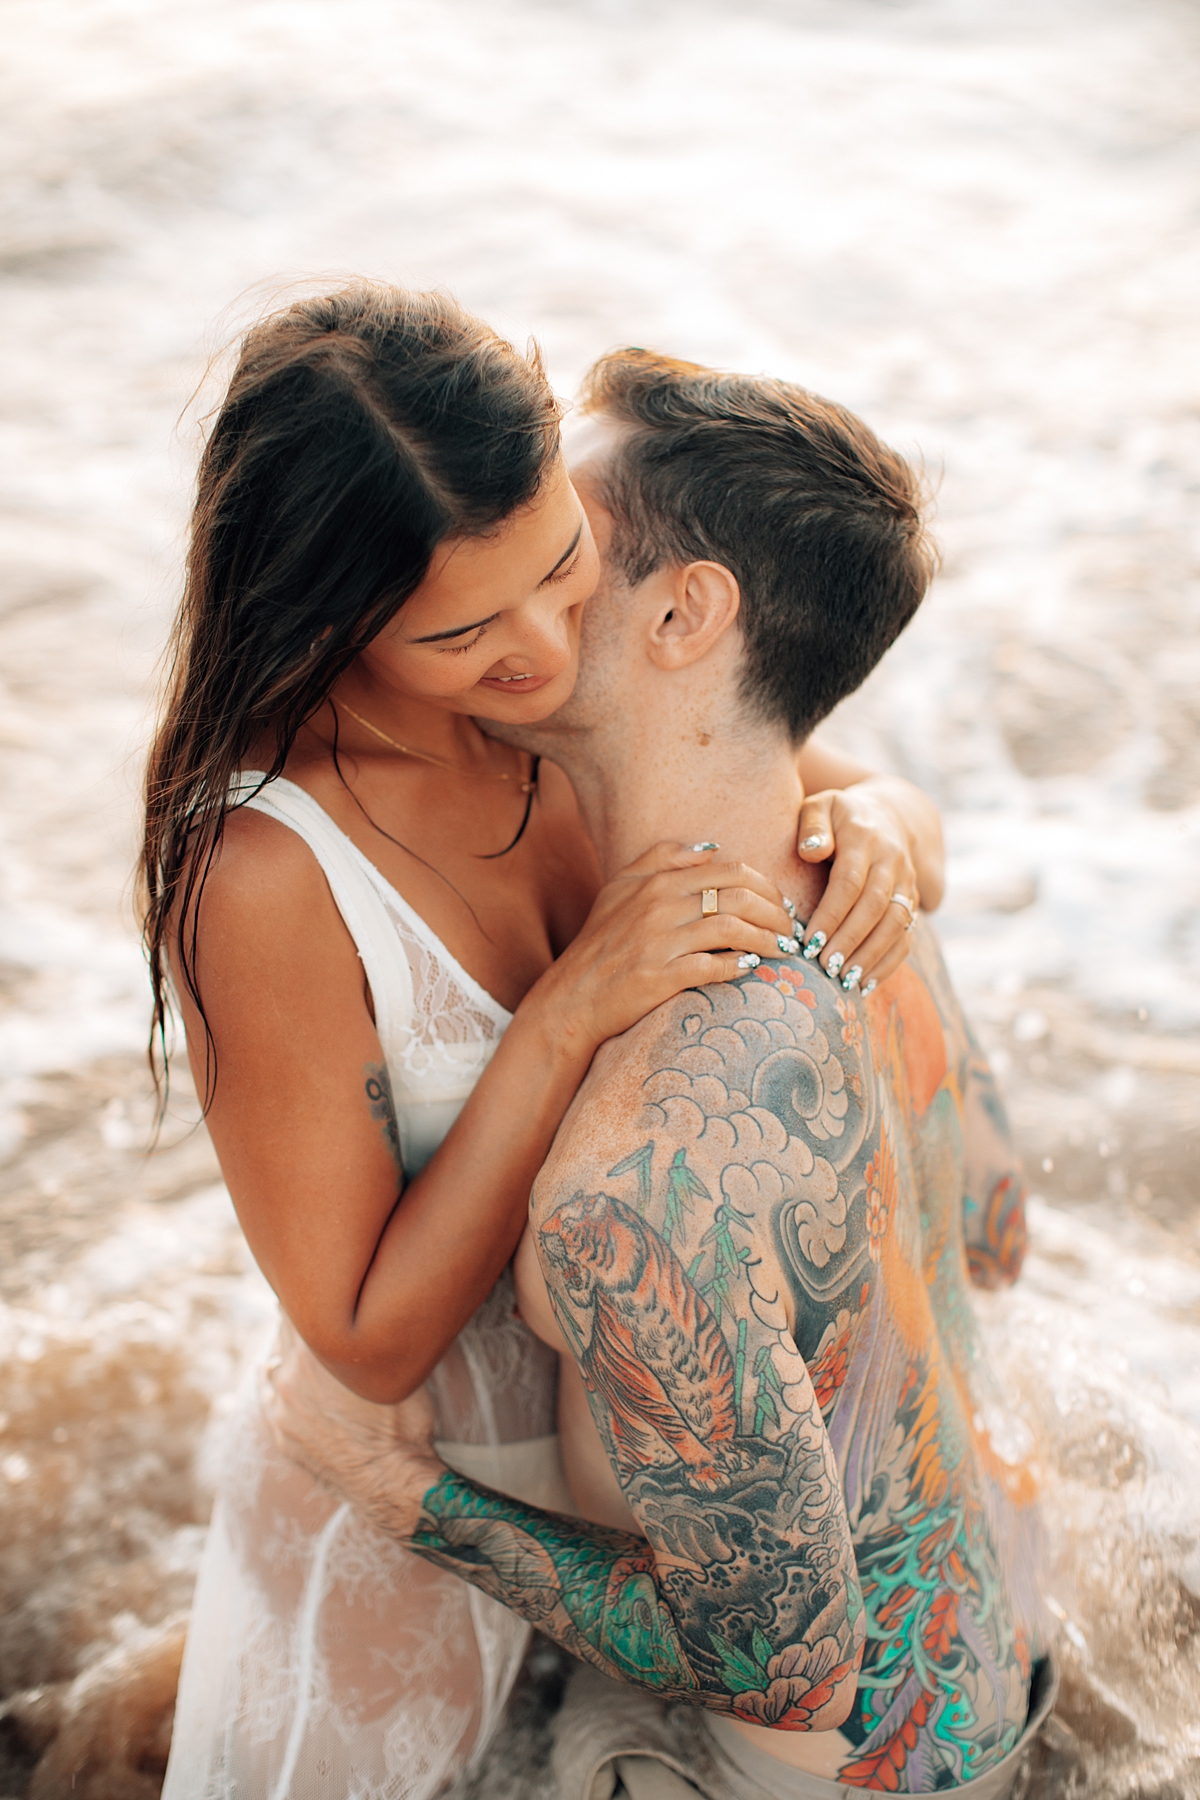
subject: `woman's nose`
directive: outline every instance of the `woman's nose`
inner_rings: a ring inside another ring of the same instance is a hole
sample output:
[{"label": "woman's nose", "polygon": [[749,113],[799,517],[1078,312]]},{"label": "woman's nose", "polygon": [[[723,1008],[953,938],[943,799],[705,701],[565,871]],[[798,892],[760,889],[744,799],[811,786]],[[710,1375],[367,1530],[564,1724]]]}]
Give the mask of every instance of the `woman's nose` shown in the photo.
[{"label": "woman's nose", "polygon": [[576,610],[567,598],[550,600],[541,596],[527,608],[522,608],[516,620],[517,627],[505,660],[524,657],[533,657],[543,661],[548,657],[565,660],[571,653],[573,634],[573,617]]}]

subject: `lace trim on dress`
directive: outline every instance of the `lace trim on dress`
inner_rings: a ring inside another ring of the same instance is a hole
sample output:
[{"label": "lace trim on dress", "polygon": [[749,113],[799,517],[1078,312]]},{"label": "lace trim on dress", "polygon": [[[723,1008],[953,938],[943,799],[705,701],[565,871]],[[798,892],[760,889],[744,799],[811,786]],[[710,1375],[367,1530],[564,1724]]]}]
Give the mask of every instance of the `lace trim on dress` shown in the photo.
[{"label": "lace trim on dress", "polygon": [[[318,836],[368,882],[387,914],[411,972],[411,1017],[395,1020],[386,1050],[395,1097],[426,1103],[467,1097],[512,1017],[454,958],[423,918],[305,790],[281,777],[257,792],[265,778],[259,771],[244,771],[238,785],[248,804],[294,827],[309,826],[303,834],[325,868],[316,840]],[[286,812],[274,802],[283,801]]]}]

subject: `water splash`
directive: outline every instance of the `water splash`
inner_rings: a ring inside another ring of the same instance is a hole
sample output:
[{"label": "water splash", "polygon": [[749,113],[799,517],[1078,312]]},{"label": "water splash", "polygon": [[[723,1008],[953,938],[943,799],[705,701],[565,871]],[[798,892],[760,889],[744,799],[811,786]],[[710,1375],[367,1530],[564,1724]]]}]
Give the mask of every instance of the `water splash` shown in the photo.
[{"label": "water splash", "polygon": [[[56,1798],[72,1769],[77,1800],[154,1793],[164,1754],[174,1662],[207,1505],[209,1420],[261,1330],[268,1300],[233,1225],[206,1142],[182,1117],[145,1161],[150,1104],[138,1059],[145,981],[125,909],[149,691],[174,593],[194,441],[173,424],[247,284],[336,267],[447,286],[521,340],[535,329],[565,390],[602,346],[638,340],[727,366],[771,369],[838,396],[937,470],[945,572],[923,615],[833,727],[848,745],[920,779],[947,809],[952,887],[941,925],[956,978],[1007,1087],[1039,1202],[1028,1274],[1014,1294],[982,1300],[989,1343],[1045,1466],[1067,1679],[1037,1791],[1148,1799],[1200,1791],[1199,1213],[1195,1184],[1200,1005],[1200,618],[1194,500],[1200,441],[1193,352],[1198,42],[1192,11],[1158,0],[910,0],[910,4],[584,0],[343,0],[339,7],[204,0],[183,13],[156,0],[25,0],[8,8],[0,99],[0,433],[10,453],[0,503],[0,1000],[0,1300],[0,1694],[0,1788]],[[534,1800],[541,1779],[527,1749],[555,1682],[544,1668],[473,1790]]]}]

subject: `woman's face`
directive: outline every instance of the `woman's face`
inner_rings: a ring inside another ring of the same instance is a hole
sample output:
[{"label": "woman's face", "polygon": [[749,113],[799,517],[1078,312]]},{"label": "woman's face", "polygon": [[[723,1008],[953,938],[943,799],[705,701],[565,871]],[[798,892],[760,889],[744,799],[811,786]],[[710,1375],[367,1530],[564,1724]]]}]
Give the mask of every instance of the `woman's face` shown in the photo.
[{"label": "woman's face", "polygon": [[538,721],[556,710],[571,693],[575,680],[582,608],[598,582],[599,560],[584,510],[560,460],[553,465],[533,503],[518,510],[489,537],[449,539],[439,547],[424,581],[360,657],[366,674],[395,693],[469,715],[514,723]]}]

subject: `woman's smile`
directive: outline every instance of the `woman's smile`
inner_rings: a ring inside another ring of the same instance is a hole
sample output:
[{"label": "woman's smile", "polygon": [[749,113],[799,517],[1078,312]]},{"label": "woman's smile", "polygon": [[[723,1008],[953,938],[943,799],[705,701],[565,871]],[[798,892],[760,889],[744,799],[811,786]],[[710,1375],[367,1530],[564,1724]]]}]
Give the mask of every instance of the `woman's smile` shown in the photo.
[{"label": "woman's smile", "polygon": [[477,685],[501,692],[527,694],[538,690],[556,679],[555,675],[538,675],[534,673],[508,675],[490,674],[480,679]]}]

